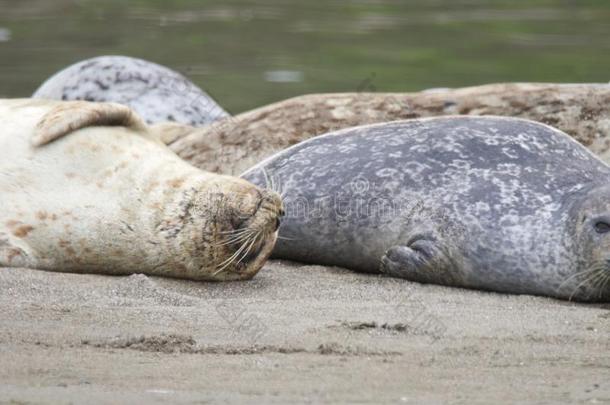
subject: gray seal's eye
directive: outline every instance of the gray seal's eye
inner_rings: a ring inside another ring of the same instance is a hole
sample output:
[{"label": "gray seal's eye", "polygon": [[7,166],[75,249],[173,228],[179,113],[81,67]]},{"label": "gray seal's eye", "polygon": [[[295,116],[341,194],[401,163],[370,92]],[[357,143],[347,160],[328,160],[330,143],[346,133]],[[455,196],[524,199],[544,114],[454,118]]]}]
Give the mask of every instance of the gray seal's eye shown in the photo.
[{"label": "gray seal's eye", "polygon": [[597,221],[594,226],[597,233],[603,234],[604,233],[610,232],[610,224],[607,223],[602,221]]}]

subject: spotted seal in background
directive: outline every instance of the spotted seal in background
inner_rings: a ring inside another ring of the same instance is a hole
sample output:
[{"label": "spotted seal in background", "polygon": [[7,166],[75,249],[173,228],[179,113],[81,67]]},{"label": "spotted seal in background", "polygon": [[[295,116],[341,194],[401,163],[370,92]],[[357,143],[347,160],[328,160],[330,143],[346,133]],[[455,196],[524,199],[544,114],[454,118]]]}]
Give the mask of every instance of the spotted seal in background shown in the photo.
[{"label": "spotted seal in background", "polygon": [[512,293],[543,295],[565,299],[592,301],[610,301],[610,168],[566,134],[543,124],[514,118],[455,116],[393,122],[352,128],[305,141],[267,159],[245,173],[244,178],[260,186],[271,185],[282,192],[287,209],[273,257],[382,273],[415,281]]},{"label": "spotted seal in background", "polygon": [[45,270],[115,274],[143,273],[199,280],[233,280],[250,278],[262,267],[275,242],[282,206],[278,195],[258,188],[241,179],[204,172],[183,161],[167,148],[135,113],[125,106],[111,103],[64,102],[31,100],[0,100],[0,252],[0,267],[26,267]]},{"label": "spotted seal in background", "polygon": [[76,63],[58,72],[43,83],[34,93],[32,97],[55,100],[81,100],[103,102],[114,102],[129,106],[149,124],[169,121],[196,127],[205,125],[229,115],[207,94],[182,75],[166,67],[145,60],[122,56],[101,56]]}]

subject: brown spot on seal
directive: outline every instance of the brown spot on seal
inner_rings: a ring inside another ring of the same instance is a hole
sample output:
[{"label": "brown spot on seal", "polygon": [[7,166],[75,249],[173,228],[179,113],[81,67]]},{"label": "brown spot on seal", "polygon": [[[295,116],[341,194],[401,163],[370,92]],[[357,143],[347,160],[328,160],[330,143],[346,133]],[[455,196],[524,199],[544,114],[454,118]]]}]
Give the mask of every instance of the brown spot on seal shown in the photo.
[{"label": "brown spot on seal", "polygon": [[13,235],[14,235],[20,238],[23,238],[27,236],[29,232],[30,232],[34,229],[32,226],[28,225],[22,225],[13,230]]},{"label": "brown spot on seal", "polygon": [[150,182],[149,183],[145,188],[144,191],[147,193],[149,193],[160,184],[158,181],[154,180]]},{"label": "brown spot on seal", "polygon": [[5,222],[5,225],[9,228],[13,228],[21,223],[20,221],[13,220],[9,220]]},{"label": "brown spot on seal", "polygon": [[171,187],[175,188],[179,188],[184,184],[185,180],[184,178],[174,178],[176,179],[172,179],[166,183]]},{"label": "brown spot on seal", "polygon": [[111,151],[116,154],[119,154],[124,152],[123,148],[120,148],[119,146],[112,144],[111,146],[110,144]]},{"label": "brown spot on seal", "polygon": [[20,249],[16,248],[10,248],[7,255],[8,263],[10,266],[13,262],[13,261],[16,257],[23,256],[23,252]]}]

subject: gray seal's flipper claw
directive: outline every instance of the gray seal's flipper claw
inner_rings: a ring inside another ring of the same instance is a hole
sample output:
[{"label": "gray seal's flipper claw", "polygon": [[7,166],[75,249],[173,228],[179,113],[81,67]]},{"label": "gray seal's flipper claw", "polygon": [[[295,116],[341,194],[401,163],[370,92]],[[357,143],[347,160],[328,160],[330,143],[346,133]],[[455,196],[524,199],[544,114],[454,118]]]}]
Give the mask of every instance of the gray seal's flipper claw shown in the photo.
[{"label": "gray seal's flipper claw", "polygon": [[417,238],[405,245],[394,246],[387,250],[381,259],[380,272],[391,276],[403,278],[413,281],[428,283],[441,283],[447,273],[449,262],[436,240],[424,237],[425,238]]}]

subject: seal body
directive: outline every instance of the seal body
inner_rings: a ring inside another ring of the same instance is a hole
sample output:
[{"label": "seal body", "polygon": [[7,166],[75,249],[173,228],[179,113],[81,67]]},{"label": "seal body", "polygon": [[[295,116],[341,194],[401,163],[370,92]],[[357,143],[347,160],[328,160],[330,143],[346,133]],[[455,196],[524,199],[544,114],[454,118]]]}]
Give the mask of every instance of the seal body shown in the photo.
[{"label": "seal body", "polygon": [[210,96],[182,75],[166,67],[145,60],[122,56],[101,56],[76,63],[62,70],[51,77],[38,88],[33,95],[34,98],[58,100],[81,100],[101,102],[116,102],[130,107],[148,123],[173,122],[197,127],[205,125],[228,115]]},{"label": "seal body", "polygon": [[251,278],[262,266],[274,244],[281,204],[278,196],[262,190],[243,180],[204,172],[183,161],[167,148],[130,109],[119,104],[36,100],[0,100],[0,266],[23,267],[49,270],[116,274],[143,273],[201,280],[230,280]]},{"label": "seal body", "polygon": [[296,145],[267,159],[245,173],[242,177],[256,184],[277,189],[285,196],[287,215],[280,230],[280,239],[273,253],[274,257],[321,264],[341,266],[360,271],[379,272],[416,281],[504,292],[543,295],[568,299],[609,301],[610,294],[610,168],[567,135],[549,126],[522,119],[456,116],[394,122],[353,128],[321,136]]},{"label": "seal body", "polygon": [[459,114],[481,116],[496,115],[528,119],[549,124],[570,135],[606,162],[610,164],[610,84],[571,84],[507,83],[454,89],[444,92],[394,93],[352,93],[304,95],[255,109],[192,131],[185,131],[170,139],[170,148],[180,156],[201,169],[218,173],[238,175],[276,153],[305,140],[337,130],[362,125],[408,119]]}]

